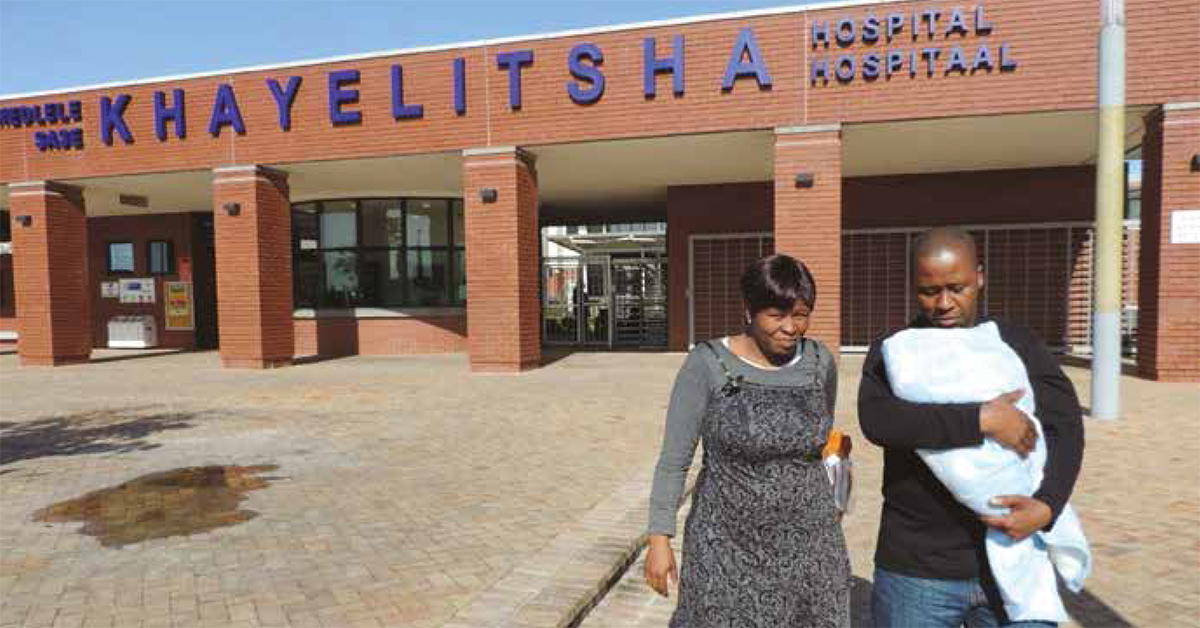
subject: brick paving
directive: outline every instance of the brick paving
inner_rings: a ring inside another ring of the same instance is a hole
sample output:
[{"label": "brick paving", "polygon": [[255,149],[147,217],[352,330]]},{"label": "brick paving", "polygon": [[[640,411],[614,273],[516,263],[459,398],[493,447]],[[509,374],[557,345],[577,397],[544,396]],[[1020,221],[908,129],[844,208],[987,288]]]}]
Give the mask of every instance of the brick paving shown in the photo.
[{"label": "brick paving", "polygon": [[[472,376],[462,355],[339,359],[272,371],[222,371],[213,352],[113,359],[133,355],[99,351],[100,363],[56,369],[18,369],[11,353],[0,357],[0,626],[566,626],[636,554],[651,466],[657,453],[667,393],[681,356],[658,354],[574,354],[524,376]],[[1197,387],[1125,380],[1128,415],[1118,423],[1089,423],[1087,458],[1075,501],[1096,551],[1096,570],[1084,595],[1071,601],[1079,625],[1196,626],[1200,613],[1200,391]],[[116,548],[77,532],[80,524],[33,522],[39,508],[144,475],[182,466],[278,464],[271,486],[250,492],[242,506],[259,514],[250,521],[185,537],[166,537]],[[856,601],[866,599],[878,506],[879,456],[873,447],[858,447],[856,509],[846,522],[856,577]],[[639,580],[640,559],[585,618],[583,626],[664,626],[673,600],[656,599]],[[857,436],[851,408],[860,358],[845,358],[837,421]],[[1087,371],[1069,369],[1085,398]],[[867,621],[859,607],[855,623]]]},{"label": "brick paving", "polygon": [[[547,546],[636,475],[643,475],[658,446],[659,425],[678,356],[655,354],[575,354],[536,372],[515,376],[472,376],[462,355],[403,358],[347,358],[270,371],[220,370],[215,353],[192,353],[110,361],[50,370],[16,368],[14,355],[0,355],[0,626],[112,625],[117,626],[440,626]],[[45,506],[146,474],[187,465],[279,465],[271,486],[250,492],[242,506],[260,515],[244,523],[186,537],[160,538],[118,548],[102,547],[95,538],[77,533],[80,524],[32,522],[32,513]]]}]

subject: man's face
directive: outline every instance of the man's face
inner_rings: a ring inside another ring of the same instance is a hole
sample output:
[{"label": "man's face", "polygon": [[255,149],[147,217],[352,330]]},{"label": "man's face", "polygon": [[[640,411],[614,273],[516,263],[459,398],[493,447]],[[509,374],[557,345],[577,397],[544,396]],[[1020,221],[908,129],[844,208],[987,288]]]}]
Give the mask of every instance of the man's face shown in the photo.
[{"label": "man's face", "polygon": [[984,283],[982,271],[967,254],[952,248],[944,248],[916,260],[915,276],[916,300],[921,311],[935,327],[968,327],[974,325],[977,317],[977,300]]}]

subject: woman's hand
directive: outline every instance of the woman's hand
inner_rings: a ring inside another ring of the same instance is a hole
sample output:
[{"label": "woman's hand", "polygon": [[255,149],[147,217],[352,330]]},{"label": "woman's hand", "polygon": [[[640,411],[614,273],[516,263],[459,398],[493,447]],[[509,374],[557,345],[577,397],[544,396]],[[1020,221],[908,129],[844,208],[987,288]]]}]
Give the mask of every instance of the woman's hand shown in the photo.
[{"label": "woman's hand", "polygon": [[662,596],[669,597],[669,585],[671,580],[678,583],[678,574],[673,551],[670,545],[670,538],[664,535],[650,535],[644,565],[644,577],[651,588]]}]

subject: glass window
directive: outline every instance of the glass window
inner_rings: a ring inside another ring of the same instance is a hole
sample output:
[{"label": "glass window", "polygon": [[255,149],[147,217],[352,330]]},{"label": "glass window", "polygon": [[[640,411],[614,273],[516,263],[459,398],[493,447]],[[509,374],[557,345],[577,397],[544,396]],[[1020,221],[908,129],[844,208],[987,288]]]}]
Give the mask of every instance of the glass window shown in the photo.
[{"label": "glass window", "polygon": [[114,273],[127,272],[131,273],[135,271],[134,258],[134,244],[130,242],[113,242],[108,244],[108,273]]},{"label": "glass window", "polygon": [[406,227],[406,244],[410,247],[445,246],[449,245],[449,202],[444,200],[411,200],[406,203],[407,214]]},{"label": "glass window", "polygon": [[357,215],[354,201],[331,201],[323,203],[320,219],[320,247],[324,249],[329,248],[349,248],[357,246]]},{"label": "glass window", "polygon": [[466,300],[465,261],[465,251],[461,248],[457,248],[454,253],[454,281],[453,283],[455,291],[454,295],[456,304],[463,304]]},{"label": "glass window", "polygon": [[400,250],[371,250],[362,253],[361,277],[362,299],[364,304],[378,306],[399,306],[405,304],[405,279]]},{"label": "glass window", "polygon": [[350,199],[301,203],[293,205],[293,294],[296,307],[377,307],[462,305],[465,301],[464,211],[461,199]]},{"label": "glass window", "polygon": [[9,210],[0,210],[0,242],[11,242],[11,216]]},{"label": "glass window", "polygon": [[449,300],[447,277],[448,273],[448,252],[440,250],[409,250],[408,255],[408,279],[409,301],[415,305],[428,306],[447,305]]},{"label": "glass window", "polygon": [[322,287],[323,283],[322,256],[318,251],[300,250],[294,258],[294,307],[313,308],[321,306],[322,302],[321,296],[323,291]]},{"label": "glass window", "polygon": [[452,203],[453,224],[452,233],[452,239],[455,245],[462,247],[466,241],[465,218],[464,205],[462,201],[457,200]]},{"label": "glass window", "polygon": [[401,201],[397,199],[369,199],[361,202],[362,227],[362,246],[401,246],[403,242],[403,210]]},{"label": "glass window", "polygon": [[318,209],[316,203],[305,203],[293,206],[292,225],[294,247],[300,250],[314,250],[319,248],[319,232]]},{"label": "glass window", "polygon": [[147,244],[147,253],[149,272],[155,275],[160,275],[171,274],[175,272],[173,249],[171,241],[149,241]]},{"label": "glass window", "polygon": [[360,304],[360,296],[358,272],[358,253],[354,251],[327,251],[323,253],[324,271],[324,292],[323,297],[324,305],[338,307],[354,306]]}]

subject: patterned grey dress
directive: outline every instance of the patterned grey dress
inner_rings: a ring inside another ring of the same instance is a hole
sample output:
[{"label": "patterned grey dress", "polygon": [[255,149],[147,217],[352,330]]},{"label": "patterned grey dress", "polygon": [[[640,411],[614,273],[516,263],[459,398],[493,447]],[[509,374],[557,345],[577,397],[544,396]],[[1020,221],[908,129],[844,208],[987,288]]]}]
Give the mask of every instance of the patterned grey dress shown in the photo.
[{"label": "patterned grey dress", "polygon": [[707,345],[721,363],[726,385],[710,399],[700,428],[704,445],[703,460],[685,530],[678,606],[669,624],[672,628],[849,626],[850,564],[829,481],[819,457],[832,423],[822,383],[818,377],[789,386],[766,385],[733,377],[717,350]]}]

